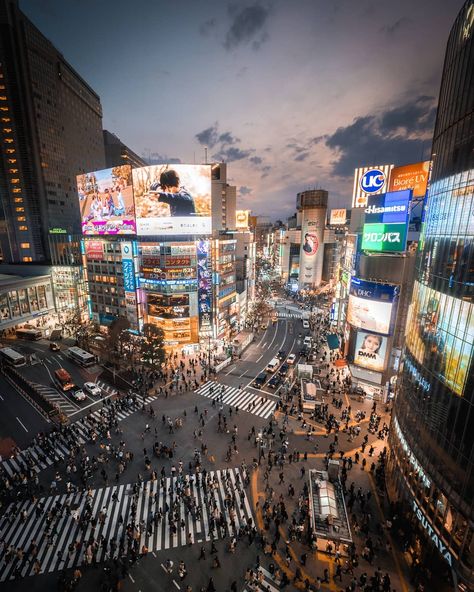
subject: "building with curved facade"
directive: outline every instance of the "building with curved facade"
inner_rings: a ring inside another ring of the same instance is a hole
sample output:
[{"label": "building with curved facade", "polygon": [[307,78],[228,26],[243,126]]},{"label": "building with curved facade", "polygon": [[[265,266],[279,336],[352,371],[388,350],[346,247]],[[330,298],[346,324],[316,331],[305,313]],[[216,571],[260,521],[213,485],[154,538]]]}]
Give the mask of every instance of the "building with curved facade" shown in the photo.
[{"label": "building with curved facade", "polygon": [[416,279],[407,321],[405,353],[392,420],[387,482],[390,499],[403,499],[403,509],[410,525],[407,543],[415,563],[435,571],[440,566],[447,576],[432,582],[431,590],[441,589],[446,581],[446,589],[474,590],[474,345],[474,0],[467,0],[452,27],[447,46],[432,149],[433,171],[424,209],[424,216],[417,260]]}]

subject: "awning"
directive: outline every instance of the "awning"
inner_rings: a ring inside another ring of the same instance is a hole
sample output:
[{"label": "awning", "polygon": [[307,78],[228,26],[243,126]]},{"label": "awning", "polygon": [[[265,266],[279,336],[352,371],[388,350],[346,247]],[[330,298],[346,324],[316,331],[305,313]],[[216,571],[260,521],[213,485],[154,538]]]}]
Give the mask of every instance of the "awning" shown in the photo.
[{"label": "awning", "polygon": [[328,345],[331,350],[338,349],[340,348],[339,340],[338,336],[335,334],[328,334],[327,337],[327,341]]}]

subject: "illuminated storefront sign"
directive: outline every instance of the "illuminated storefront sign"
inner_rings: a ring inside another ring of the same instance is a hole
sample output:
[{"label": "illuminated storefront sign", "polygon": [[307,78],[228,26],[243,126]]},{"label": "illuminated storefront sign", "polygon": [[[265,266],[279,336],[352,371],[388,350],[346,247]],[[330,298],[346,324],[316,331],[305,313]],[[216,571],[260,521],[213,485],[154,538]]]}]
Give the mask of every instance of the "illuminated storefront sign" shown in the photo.
[{"label": "illuminated storefront sign", "polygon": [[330,219],[329,223],[331,226],[336,225],[345,225],[347,220],[347,210],[345,209],[332,209],[330,213]]},{"label": "illuminated storefront sign", "polygon": [[431,164],[431,160],[393,168],[390,175],[389,192],[410,189],[413,191],[413,198],[417,199],[424,198],[426,193],[429,179]]},{"label": "illuminated storefront sign", "polygon": [[91,261],[98,260],[102,260],[104,255],[104,242],[99,240],[89,240],[85,242],[85,252],[87,260]]},{"label": "illuminated storefront sign", "polygon": [[236,213],[236,228],[239,229],[248,229],[249,225],[249,220],[250,210],[237,210]]},{"label": "illuminated storefront sign", "polygon": [[406,369],[413,379],[425,392],[429,392],[431,388],[430,383],[425,379],[414,365],[407,356],[405,356],[404,365],[405,369]]},{"label": "illuminated storefront sign", "polygon": [[374,167],[364,167],[355,169],[352,205],[353,208],[359,208],[366,207],[368,196],[371,195],[383,193],[387,188],[390,171],[394,165],[382,165]]},{"label": "illuminated storefront sign", "polygon": [[122,266],[124,286],[124,290],[127,292],[134,292],[136,288],[135,279],[135,274],[134,269],[133,260],[129,259],[122,259]]},{"label": "illuminated storefront sign", "polygon": [[406,249],[407,229],[410,205],[412,194],[411,190],[404,190],[368,197],[368,206],[365,210],[365,222],[363,230],[362,250],[380,252],[401,252]]},{"label": "illuminated storefront sign", "polygon": [[450,566],[452,567],[452,555],[443,542],[440,535],[437,532],[429,520],[420,508],[415,500],[413,500],[412,503],[413,510],[416,517],[429,537],[440,553]]},{"label": "illuminated storefront sign", "polygon": [[49,234],[67,234],[67,230],[63,228],[56,227],[54,228],[49,229]]},{"label": "illuminated storefront sign", "polygon": [[393,331],[393,327],[396,310],[396,302],[398,298],[399,291],[399,287],[391,284],[381,284],[352,277],[347,312],[347,321],[353,326],[371,332],[387,335]]},{"label": "illuminated storefront sign", "polygon": [[398,421],[396,417],[394,417],[393,422],[394,428],[400,443],[403,449],[407,456],[408,461],[412,466],[415,471],[420,477],[423,483],[426,488],[431,488],[431,482],[417,459],[406,441],[404,436],[399,425]]}]

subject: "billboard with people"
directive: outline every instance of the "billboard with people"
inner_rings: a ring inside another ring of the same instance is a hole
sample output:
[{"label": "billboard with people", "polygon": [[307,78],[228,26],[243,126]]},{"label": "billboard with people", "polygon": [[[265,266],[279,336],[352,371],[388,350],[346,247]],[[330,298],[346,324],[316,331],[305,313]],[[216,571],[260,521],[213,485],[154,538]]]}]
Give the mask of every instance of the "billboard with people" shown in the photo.
[{"label": "billboard with people", "polygon": [[385,367],[385,362],[387,350],[387,344],[388,338],[384,336],[364,331],[357,331],[354,358],[354,363],[359,366],[375,371],[380,372],[384,371]]},{"label": "billboard with people", "polygon": [[128,235],[136,233],[134,203],[132,183],[132,170],[130,165],[123,165],[98,171],[86,173],[77,176],[77,186],[82,227],[83,235]]},{"label": "billboard with people", "polygon": [[211,234],[211,165],[162,164],[133,169],[133,181],[135,200],[137,231],[138,235],[178,235]]}]

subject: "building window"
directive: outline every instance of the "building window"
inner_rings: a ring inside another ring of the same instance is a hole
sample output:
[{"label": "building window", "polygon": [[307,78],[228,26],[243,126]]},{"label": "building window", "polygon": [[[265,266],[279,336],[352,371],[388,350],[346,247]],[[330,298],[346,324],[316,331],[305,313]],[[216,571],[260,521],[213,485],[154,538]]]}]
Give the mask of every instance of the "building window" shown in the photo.
[{"label": "building window", "polygon": [[25,222],[26,221],[26,217],[24,216],[18,216],[17,219],[17,221],[21,222]]},{"label": "building window", "polygon": [[30,247],[30,243],[28,242],[24,242],[20,244],[20,247],[23,249],[29,249]]},{"label": "building window", "polygon": [[22,225],[18,227],[19,229],[19,231],[28,231],[28,226],[24,225]]},{"label": "building window", "polygon": [[22,259],[23,262],[32,262],[32,257],[28,256],[24,256]]},{"label": "building window", "polygon": [[23,203],[23,198],[21,197],[18,197],[14,198],[14,203]]},{"label": "building window", "polygon": [[16,207],[15,210],[17,212],[23,212],[25,211],[24,207]]},{"label": "building window", "polygon": [[20,188],[13,188],[13,193],[21,193],[22,189]]}]

